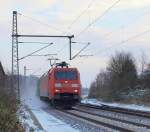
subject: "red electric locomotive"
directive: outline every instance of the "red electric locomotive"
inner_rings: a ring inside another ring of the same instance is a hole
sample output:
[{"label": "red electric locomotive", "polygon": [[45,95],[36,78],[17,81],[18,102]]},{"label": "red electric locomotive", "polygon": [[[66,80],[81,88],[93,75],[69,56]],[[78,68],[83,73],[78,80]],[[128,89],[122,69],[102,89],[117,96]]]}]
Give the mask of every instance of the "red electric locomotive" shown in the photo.
[{"label": "red electric locomotive", "polygon": [[80,75],[77,69],[78,68],[69,68],[67,63],[65,62],[60,63],[56,64],[56,66],[51,68],[49,71],[40,78],[40,98],[48,98],[53,105],[63,105],[61,106],[67,105],[72,106],[79,102],[80,101],[81,93],[81,88]]}]

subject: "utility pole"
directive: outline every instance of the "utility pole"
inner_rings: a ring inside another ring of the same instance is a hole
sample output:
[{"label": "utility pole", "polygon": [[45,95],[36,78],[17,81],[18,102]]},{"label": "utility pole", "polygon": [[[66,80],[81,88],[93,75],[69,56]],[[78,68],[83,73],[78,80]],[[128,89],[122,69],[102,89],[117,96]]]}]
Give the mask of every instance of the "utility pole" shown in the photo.
[{"label": "utility pole", "polygon": [[72,53],[72,46],[71,48],[72,41],[71,40],[73,36],[70,36],[69,39],[69,48],[70,60],[72,60],[72,56],[71,51]]},{"label": "utility pole", "polygon": [[24,68],[24,83],[26,83],[26,70],[27,70],[25,65]]},{"label": "utility pole", "polygon": [[26,66],[24,66],[24,77],[26,77],[26,70],[27,70]]},{"label": "utility pole", "polygon": [[27,70],[31,70],[33,69],[28,69],[26,68],[28,67],[24,66],[24,75],[26,78],[27,74]]},{"label": "utility pole", "polygon": [[25,67],[24,65],[24,83],[26,83],[27,77],[27,70],[33,70],[31,69],[27,69],[26,65]]},{"label": "utility pole", "polygon": [[17,96],[18,101],[20,100],[20,96],[19,83],[19,68],[18,53],[18,35],[17,37],[18,33],[17,20],[17,12],[15,11],[13,11],[13,20],[12,35],[12,87],[15,92]]}]

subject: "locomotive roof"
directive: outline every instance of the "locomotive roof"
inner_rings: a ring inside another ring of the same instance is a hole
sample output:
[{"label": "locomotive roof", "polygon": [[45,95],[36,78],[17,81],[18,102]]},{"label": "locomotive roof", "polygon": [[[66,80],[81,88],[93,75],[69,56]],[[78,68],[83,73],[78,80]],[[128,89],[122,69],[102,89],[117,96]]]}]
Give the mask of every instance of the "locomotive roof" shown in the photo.
[{"label": "locomotive roof", "polygon": [[50,69],[49,72],[54,70],[58,70],[56,69],[60,70],[64,69],[63,70],[65,69],[66,70],[77,70],[77,68],[71,67],[73,68],[68,67],[70,68],[65,67],[67,68],[62,67],[64,68],[61,67],[57,68],[59,67],[54,67]]},{"label": "locomotive roof", "polygon": [[53,67],[48,70],[50,71],[48,71],[41,76],[41,78],[45,76],[49,73],[56,70],[57,69],[62,70],[60,69],[71,70],[77,70],[77,68],[73,67],[68,67],[70,68],[66,67],[65,68],[63,67]]}]

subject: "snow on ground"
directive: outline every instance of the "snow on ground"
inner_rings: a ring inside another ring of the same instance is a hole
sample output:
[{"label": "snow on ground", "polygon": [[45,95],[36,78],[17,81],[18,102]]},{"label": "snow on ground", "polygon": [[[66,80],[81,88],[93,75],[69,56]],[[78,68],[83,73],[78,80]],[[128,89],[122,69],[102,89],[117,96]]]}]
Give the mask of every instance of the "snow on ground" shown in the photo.
[{"label": "snow on ground", "polygon": [[113,107],[126,108],[127,109],[138,110],[143,111],[150,112],[150,107],[147,107],[143,105],[144,106],[140,105],[132,104],[128,104],[114,103],[103,102],[96,99],[83,99],[81,102],[85,104],[89,104],[99,106],[105,105]]},{"label": "snow on ground", "polygon": [[[37,89],[36,82],[31,79],[32,80],[27,79],[25,84],[24,85],[22,84],[20,92],[21,94],[21,98],[22,104],[28,107],[38,121],[38,122],[44,130],[42,131],[46,132],[74,132],[78,131],[78,130],[71,127],[71,126],[56,118],[52,115],[49,114],[51,113],[48,113],[44,110],[51,109],[48,103],[41,101],[37,95],[36,94]],[[29,124],[31,123],[29,122],[28,122]],[[43,130],[39,130],[41,131]]]},{"label": "snow on ground", "polygon": [[30,131],[38,132],[42,132],[42,130],[36,125],[35,125],[33,120],[30,114],[27,110],[28,109],[26,109],[22,106],[19,110],[18,112],[19,118],[20,121],[23,126],[23,128],[24,128],[26,132],[32,132]]},{"label": "snow on ground", "polygon": [[76,132],[78,131],[74,129],[70,127],[70,126],[56,118],[48,113],[42,110],[38,111],[34,110],[32,111],[42,126],[46,132]]}]

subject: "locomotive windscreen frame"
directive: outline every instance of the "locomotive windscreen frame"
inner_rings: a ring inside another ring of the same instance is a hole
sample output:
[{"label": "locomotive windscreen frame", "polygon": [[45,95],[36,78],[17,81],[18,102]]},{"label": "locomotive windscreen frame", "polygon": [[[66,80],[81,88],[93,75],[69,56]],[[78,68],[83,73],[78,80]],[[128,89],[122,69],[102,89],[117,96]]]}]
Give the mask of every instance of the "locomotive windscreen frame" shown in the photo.
[{"label": "locomotive windscreen frame", "polygon": [[66,80],[77,80],[78,76],[77,78],[77,71],[55,71],[55,79],[58,80],[63,80],[61,79]]}]

